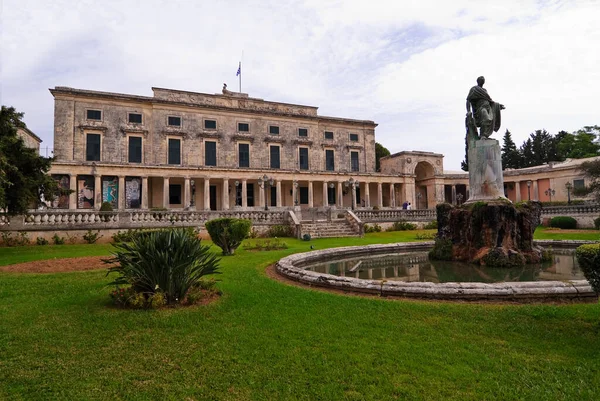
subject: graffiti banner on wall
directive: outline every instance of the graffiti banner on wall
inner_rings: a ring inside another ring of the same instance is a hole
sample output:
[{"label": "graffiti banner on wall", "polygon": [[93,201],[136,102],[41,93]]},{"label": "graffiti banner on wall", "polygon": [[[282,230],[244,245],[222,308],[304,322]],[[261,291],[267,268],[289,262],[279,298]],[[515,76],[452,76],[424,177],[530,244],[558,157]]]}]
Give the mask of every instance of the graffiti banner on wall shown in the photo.
[{"label": "graffiti banner on wall", "polygon": [[70,177],[67,175],[53,175],[52,177],[57,181],[59,190],[59,194],[51,203],[51,208],[68,209],[69,207],[69,196],[68,192],[70,188]]},{"label": "graffiti banner on wall", "polygon": [[94,207],[95,184],[93,176],[78,176],[77,179],[78,208],[86,209],[90,209]]},{"label": "graffiti banner on wall", "polygon": [[141,208],[141,178],[137,177],[126,177],[126,208]]},{"label": "graffiti banner on wall", "polygon": [[118,209],[118,178],[113,176],[104,176],[102,179],[102,201],[110,203],[114,209]]}]

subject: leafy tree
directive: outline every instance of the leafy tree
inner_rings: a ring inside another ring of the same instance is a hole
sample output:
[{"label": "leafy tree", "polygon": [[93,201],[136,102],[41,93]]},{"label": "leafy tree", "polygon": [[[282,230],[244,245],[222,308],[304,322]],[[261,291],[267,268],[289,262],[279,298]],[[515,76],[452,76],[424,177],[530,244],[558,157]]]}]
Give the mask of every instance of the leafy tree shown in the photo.
[{"label": "leafy tree", "polygon": [[595,197],[600,202],[600,159],[596,159],[598,160],[588,161],[583,163],[580,168],[585,174],[586,178],[588,178],[589,186],[588,184],[587,188]]},{"label": "leafy tree", "polygon": [[518,149],[517,149],[516,145],[512,139],[510,131],[506,130],[503,138],[502,157],[502,162],[503,168],[511,168],[516,169],[521,167],[521,156]]},{"label": "leafy tree", "polygon": [[532,142],[531,138],[529,138],[525,141],[524,141],[519,150],[519,152],[521,156],[521,161],[520,166],[521,168],[533,166],[533,155]]},{"label": "leafy tree", "polygon": [[380,159],[383,157],[388,156],[390,155],[390,151],[382,145],[381,144],[376,142],[375,145],[376,166],[376,171],[379,172],[380,170]]},{"label": "leafy tree", "polygon": [[17,128],[26,128],[22,119],[24,114],[18,112],[12,107],[2,106],[0,112],[0,209],[5,209],[11,215],[25,213],[29,208],[40,206],[42,197],[47,200],[52,199],[59,193],[58,184],[47,173],[50,168],[52,159],[39,156],[35,149],[28,148],[17,134]]}]

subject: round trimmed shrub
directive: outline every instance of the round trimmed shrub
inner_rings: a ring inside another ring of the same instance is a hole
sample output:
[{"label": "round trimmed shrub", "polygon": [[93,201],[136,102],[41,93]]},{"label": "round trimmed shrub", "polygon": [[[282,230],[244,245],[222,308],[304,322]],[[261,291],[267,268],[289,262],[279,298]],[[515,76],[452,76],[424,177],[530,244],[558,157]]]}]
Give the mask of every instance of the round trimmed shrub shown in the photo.
[{"label": "round trimmed shrub", "polygon": [[596,230],[600,230],[600,217],[599,217],[594,220],[594,226]]},{"label": "round trimmed shrub", "polygon": [[580,267],[585,277],[589,282],[593,289],[598,294],[600,294],[600,244],[587,244],[579,246],[576,250],[575,254]]},{"label": "round trimmed shrub", "polygon": [[252,223],[250,220],[246,219],[224,218],[218,218],[206,222],[205,226],[214,244],[221,248],[223,252],[223,255],[233,255],[235,250],[240,246],[243,240],[249,236]]},{"label": "round trimmed shrub", "polygon": [[564,229],[575,229],[577,226],[577,220],[569,216],[558,216],[553,218],[552,218],[550,222],[550,227],[552,227]]}]

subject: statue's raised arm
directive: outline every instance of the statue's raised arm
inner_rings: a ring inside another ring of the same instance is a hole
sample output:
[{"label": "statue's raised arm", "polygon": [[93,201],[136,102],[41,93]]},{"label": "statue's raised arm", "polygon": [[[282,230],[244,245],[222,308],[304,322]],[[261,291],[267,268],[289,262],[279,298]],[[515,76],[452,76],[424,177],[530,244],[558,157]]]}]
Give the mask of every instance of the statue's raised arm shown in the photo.
[{"label": "statue's raised arm", "polygon": [[467,97],[466,107],[467,109],[467,128],[472,117],[474,120],[476,127],[480,128],[479,138],[489,138],[493,133],[499,130],[501,123],[501,117],[500,110],[505,109],[504,105],[493,101],[487,91],[483,86],[485,82],[485,78],[481,76],[477,78],[477,85],[471,88]]}]

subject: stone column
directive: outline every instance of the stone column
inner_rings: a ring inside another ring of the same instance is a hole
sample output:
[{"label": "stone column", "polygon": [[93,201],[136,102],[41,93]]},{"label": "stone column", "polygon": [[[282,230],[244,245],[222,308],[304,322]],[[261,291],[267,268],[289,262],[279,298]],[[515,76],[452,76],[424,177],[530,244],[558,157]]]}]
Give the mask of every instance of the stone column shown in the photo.
[{"label": "stone column", "polygon": [[308,205],[311,209],[313,206],[313,183],[312,181],[308,181]]},{"label": "stone column", "polygon": [[94,177],[95,180],[94,185],[94,208],[95,210],[99,210],[101,206],[102,202],[102,192],[101,179],[101,175],[95,174]]},{"label": "stone column", "polygon": [[340,180],[337,184],[337,204],[339,208],[342,208],[343,206],[343,184]]},{"label": "stone column", "polygon": [[295,206],[299,206],[296,204],[297,196],[297,189],[293,182],[292,183],[292,205]]},{"label": "stone column", "polygon": [[328,183],[325,181],[323,181],[323,207],[327,207],[329,203],[328,200]]},{"label": "stone column", "polygon": [[78,206],[77,180],[77,176],[78,175],[73,174],[69,175],[70,183],[70,190],[72,191],[70,195],[69,196],[69,209],[72,210],[76,210]]},{"label": "stone column", "polygon": [[276,192],[277,190],[276,197],[276,207],[282,207],[282,185],[281,180],[277,180],[276,183]]},{"label": "stone column", "polygon": [[170,202],[169,195],[169,177],[163,177],[163,207],[165,208],[169,208],[169,200]]},{"label": "stone column", "polygon": [[533,192],[532,197],[534,201],[539,201],[538,181],[539,180],[533,180],[533,183],[532,188]]},{"label": "stone column", "polygon": [[222,197],[222,210],[229,210],[229,182],[228,178],[224,178],[223,180]]},{"label": "stone column", "polygon": [[516,195],[515,196],[515,200],[516,202],[520,202],[521,200],[520,181],[516,181],[514,185],[515,185],[515,191]]},{"label": "stone column", "polygon": [[148,195],[149,197],[148,184],[148,177],[144,176],[143,178],[142,176],[141,193],[141,208],[144,209],[148,209],[149,202]]},{"label": "stone column", "polygon": [[378,200],[378,208],[381,209],[383,208],[383,193],[382,184],[380,181],[378,184],[377,182]]},{"label": "stone column", "polygon": [[204,196],[203,206],[204,210],[210,210],[210,181],[209,177],[204,179],[203,198]]},{"label": "stone column", "polygon": [[356,185],[351,185],[351,208],[354,210],[356,207]]},{"label": "stone column", "polygon": [[452,185],[451,188],[451,199],[452,205],[456,205],[457,204],[457,200],[456,185]]},{"label": "stone column", "polygon": [[388,205],[392,208],[394,208],[396,207],[395,194],[395,187],[394,183],[390,183],[389,196],[390,201],[390,205]]},{"label": "stone column", "polygon": [[125,177],[123,176],[119,176],[118,179],[118,209],[121,210],[125,210],[126,203],[125,200]]},{"label": "stone column", "polygon": [[370,207],[370,193],[369,186],[370,186],[368,182],[365,182],[364,185],[365,189],[364,193],[365,199],[365,207]]},{"label": "stone column", "polygon": [[259,186],[259,205],[261,209],[264,209],[265,205],[265,189],[267,185],[267,183],[265,182],[263,182],[262,186],[263,187]]},{"label": "stone column", "polygon": [[184,198],[183,205],[184,209],[185,209],[189,207],[191,202],[190,201],[191,197],[190,196],[190,177],[185,176],[184,181]]},{"label": "stone column", "polygon": [[242,189],[242,206],[243,208],[247,208],[247,181],[248,180],[244,179],[241,181]]}]

